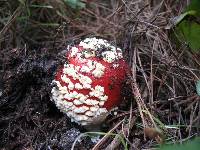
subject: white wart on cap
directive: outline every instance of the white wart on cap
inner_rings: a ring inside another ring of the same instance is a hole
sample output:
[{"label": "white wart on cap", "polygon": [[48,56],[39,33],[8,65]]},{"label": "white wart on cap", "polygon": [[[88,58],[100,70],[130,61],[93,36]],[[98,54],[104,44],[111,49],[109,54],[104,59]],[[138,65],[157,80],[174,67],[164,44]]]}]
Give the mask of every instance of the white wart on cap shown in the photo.
[{"label": "white wart on cap", "polygon": [[68,63],[64,64],[62,68],[57,72],[55,78],[52,82],[55,85],[52,89],[52,99],[58,108],[63,112],[75,122],[82,125],[86,125],[93,124],[93,120],[98,120],[97,118],[103,115],[106,116],[111,109],[120,103],[120,96],[121,84],[125,77],[125,70],[127,67],[122,55],[122,50],[110,44],[107,40],[99,39],[95,38],[87,38],[79,43],[79,45],[76,45],[70,48],[67,55]]}]

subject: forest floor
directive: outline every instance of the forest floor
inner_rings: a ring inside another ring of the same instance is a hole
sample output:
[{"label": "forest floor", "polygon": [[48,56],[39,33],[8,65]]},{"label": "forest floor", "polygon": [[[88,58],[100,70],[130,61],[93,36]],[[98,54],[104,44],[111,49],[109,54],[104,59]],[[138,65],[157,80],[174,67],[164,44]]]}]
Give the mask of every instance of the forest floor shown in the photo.
[{"label": "forest floor", "polygon": [[[7,150],[57,149],[66,150],[71,149],[86,150],[91,149],[95,150],[100,149],[132,149],[136,150],[145,149],[152,149],[157,147],[161,144],[181,143],[200,135],[200,99],[196,92],[195,83],[200,77],[200,57],[192,52],[184,41],[179,41],[178,45],[173,38],[174,31],[170,24],[172,19],[182,13],[188,1],[162,0],[104,0],[84,1],[86,5],[81,4],[81,8],[74,9],[68,5],[65,0],[48,0],[44,1],[34,0],[27,1],[21,0],[16,1],[10,0],[1,0],[0,3],[0,149]],[[118,115],[110,115],[102,126],[101,132],[96,132],[90,133],[82,127],[76,124],[71,122],[69,118],[58,110],[50,99],[51,81],[53,80],[55,71],[58,66],[64,63],[64,56],[63,52],[67,49],[67,45],[71,44],[82,38],[95,36],[107,39],[122,48],[125,58],[131,69],[132,73],[127,80],[125,88],[122,92],[122,104],[119,106]],[[95,137],[99,137],[99,140],[95,141]]]}]

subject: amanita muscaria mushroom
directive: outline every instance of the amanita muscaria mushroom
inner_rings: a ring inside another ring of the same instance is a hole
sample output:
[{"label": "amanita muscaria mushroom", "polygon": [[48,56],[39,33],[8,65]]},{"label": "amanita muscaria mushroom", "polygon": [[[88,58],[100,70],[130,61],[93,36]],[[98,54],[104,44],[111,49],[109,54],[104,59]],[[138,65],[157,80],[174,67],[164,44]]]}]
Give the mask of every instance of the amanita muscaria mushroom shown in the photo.
[{"label": "amanita muscaria mushroom", "polygon": [[107,40],[99,39],[95,38],[87,38],[79,43],[79,44],[69,48],[66,58],[67,62],[57,71],[54,81],[53,79],[54,86],[51,91],[52,95],[52,99],[55,103],[57,107],[69,117],[75,122],[82,125],[86,125],[95,124],[103,121],[111,109],[117,106],[121,101],[120,92],[122,87],[122,83],[125,78],[126,74],[127,65],[123,58],[121,49],[109,44]]}]

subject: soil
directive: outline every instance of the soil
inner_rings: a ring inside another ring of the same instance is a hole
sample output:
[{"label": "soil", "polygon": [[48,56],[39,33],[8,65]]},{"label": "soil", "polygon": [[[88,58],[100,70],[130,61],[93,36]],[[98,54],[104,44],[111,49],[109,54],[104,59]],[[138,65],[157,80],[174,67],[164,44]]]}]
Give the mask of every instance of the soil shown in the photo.
[{"label": "soil", "polygon": [[[1,57],[0,61],[4,62],[1,66],[1,72],[0,76],[1,80],[0,88],[2,92],[0,102],[0,147],[10,150],[13,149],[36,149],[40,150],[45,149],[70,149],[75,139],[80,133],[85,131],[84,129],[76,124],[71,122],[64,114],[60,112],[50,100],[51,82],[54,76],[55,71],[60,62],[54,56],[43,49],[34,53],[25,52],[25,49],[14,49],[3,54],[1,52]],[[75,148],[80,149],[80,144],[82,149],[89,149],[93,144],[89,138],[82,138],[82,140],[77,143]]]}]

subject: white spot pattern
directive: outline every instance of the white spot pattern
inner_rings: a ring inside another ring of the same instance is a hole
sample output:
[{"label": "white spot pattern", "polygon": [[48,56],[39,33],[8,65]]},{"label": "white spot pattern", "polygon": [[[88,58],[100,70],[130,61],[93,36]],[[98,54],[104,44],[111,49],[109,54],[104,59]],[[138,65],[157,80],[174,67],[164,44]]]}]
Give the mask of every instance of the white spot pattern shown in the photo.
[{"label": "white spot pattern", "polygon": [[87,38],[79,43],[79,46],[83,47],[85,51],[86,50],[88,51],[78,52],[79,51],[75,48],[77,47],[72,47],[71,50],[71,57],[72,57],[76,56],[80,58],[81,61],[83,54],[85,58],[95,57],[98,50],[100,49],[104,49],[106,48],[108,50],[103,51],[101,55],[102,55],[104,61],[111,63],[122,58],[123,58],[122,51],[121,49],[110,44],[107,40],[101,39],[99,39],[95,37],[91,38]]},{"label": "white spot pattern", "polygon": [[[51,92],[52,94],[52,99],[55,103],[58,108],[63,112],[67,114],[67,116],[71,118],[71,120],[79,124],[84,125],[90,124],[92,122],[92,118],[96,118],[98,116],[108,112],[107,108],[103,108],[104,104],[108,99],[108,96],[104,92],[104,87],[100,86],[101,85],[92,86],[92,79],[87,75],[92,75],[97,78],[101,78],[105,72],[105,66],[97,61],[88,59],[88,58],[92,57],[96,57],[98,49],[105,49],[101,54],[102,59],[107,63],[112,63],[122,58],[123,58],[121,49],[114,46],[108,43],[108,41],[102,39],[98,39],[94,37],[95,38],[87,38],[83,41],[80,42],[79,46],[85,50],[81,51],[75,46],[70,48],[70,53],[69,57],[77,57],[79,60],[85,62],[80,66],[76,66],[72,64],[65,64],[62,71],[61,79],[65,84],[67,86],[62,86],[60,82],[54,79],[52,83],[55,83],[56,87],[53,87]],[[88,95],[81,93],[81,89],[85,89],[89,90]],[[116,63],[112,67],[117,68],[120,64]],[[72,83],[71,79],[75,80]]]}]

